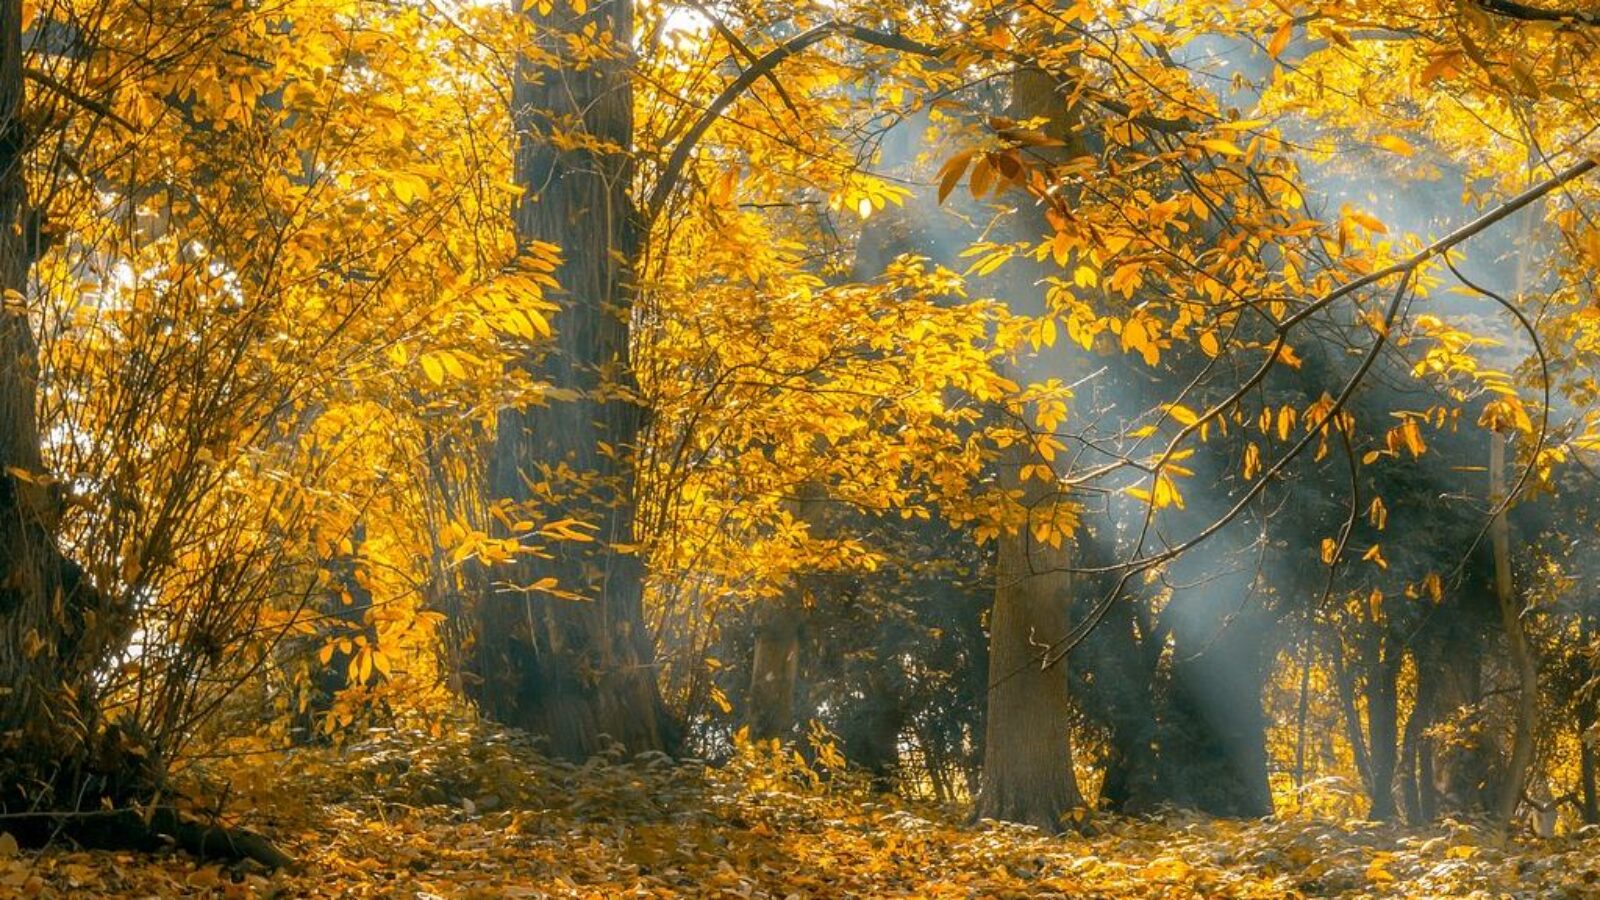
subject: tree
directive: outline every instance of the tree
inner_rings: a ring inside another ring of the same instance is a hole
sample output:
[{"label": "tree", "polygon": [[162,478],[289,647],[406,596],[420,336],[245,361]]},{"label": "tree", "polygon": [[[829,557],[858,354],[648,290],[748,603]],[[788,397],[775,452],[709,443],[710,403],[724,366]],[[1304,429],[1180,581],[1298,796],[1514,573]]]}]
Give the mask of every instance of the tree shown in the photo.
[{"label": "tree", "polygon": [[1036,454],[1022,445],[1001,464],[1002,484],[1019,491],[1027,521],[997,538],[994,605],[990,617],[990,657],[984,746],[983,785],[975,805],[975,816],[1033,825],[1053,832],[1063,829],[1068,815],[1084,806],[1072,767],[1068,683],[1065,668],[1053,665],[1050,653],[1070,636],[1070,545],[1062,541],[1059,501],[1036,480],[1022,481],[1021,470]]},{"label": "tree", "polygon": [[[571,523],[575,531],[544,559],[524,559],[500,572],[480,606],[475,648],[479,703],[492,717],[547,737],[555,754],[580,760],[601,749],[604,734],[633,752],[673,748],[675,727],[659,696],[652,641],[642,611],[643,567],[635,548],[635,455],[642,417],[630,361],[630,322],[641,225],[632,195],[633,98],[628,49],[633,41],[633,12],[630,0],[607,0],[592,4],[526,5],[528,22],[557,49],[549,58],[525,58],[518,63],[512,115],[517,134],[516,181],[524,192],[515,212],[519,247],[545,242],[562,247],[561,262],[552,273],[562,292],[553,346],[518,363],[531,379],[556,387],[542,403],[526,401],[501,411],[486,476],[490,496],[503,503],[498,518],[505,535],[522,518]],[[597,56],[587,61],[560,53],[567,41],[584,42]]]},{"label": "tree", "polygon": [[[489,177],[461,168],[465,116],[419,102],[404,116],[372,99],[434,66],[437,31],[379,3],[351,11],[313,2],[246,11],[203,4],[104,4],[86,19],[60,3],[0,5],[4,33],[0,251],[4,283],[0,502],[5,506],[1,612],[0,809],[22,838],[157,847],[168,837],[197,852],[285,860],[268,846],[196,821],[174,799],[169,777],[197,743],[261,730],[260,709],[292,707],[278,676],[290,636],[309,629],[323,578],[371,493],[401,482],[380,454],[349,460],[374,445],[371,397],[422,383],[429,361],[410,355],[436,312],[457,310],[464,285],[483,286],[472,265],[441,281],[438,263],[475,243],[472,203],[430,203],[447,170],[464,185]],[[385,650],[370,639],[347,661],[364,676],[389,669]],[[348,41],[353,13],[374,26],[357,54]],[[420,612],[389,595],[382,616]],[[370,633],[385,640],[412,629],[381,627]]]},{"label": "tree", "polygon": [[[55,528],[61,499],[44,464],[37,416],[39,365],[27,301],[31,268],[41,249],[43,216],[29,204],[26,157],[36,137],[27,128],[22,58],[22,3],[18,0],[0,1],[0,289],[5,301],[0,313],[0,689],[7,698],[0,716],[0,755],[6,763],[0,774],[0,802],[8,805],[23,799],[12,792],[36,779],[57,782],[50,770],[66,772],[59,780],[63,789],[105,790],[95,771],[98,740],[103,738],[93,674],[126,627],[126,615],[109,604],[59,548]],[[124,778],[123,764],[112,760],[105,774]],[[135,793],[148,785],[130,786]]]}]

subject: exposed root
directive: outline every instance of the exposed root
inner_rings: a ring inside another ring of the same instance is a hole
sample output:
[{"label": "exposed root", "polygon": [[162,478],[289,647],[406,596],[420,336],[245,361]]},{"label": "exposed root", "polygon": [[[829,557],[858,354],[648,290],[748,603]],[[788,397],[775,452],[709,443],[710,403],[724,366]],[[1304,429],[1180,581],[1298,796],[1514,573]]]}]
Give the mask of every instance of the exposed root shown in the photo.
[{"label": "exposed root", "polygon": [[175,846],[201,859],[231,861],[253,861],[269,869],[296,869],[295,860],[264,836],[248,829],[226,827],[194,820],[169,807],[159,807],[149,811],[121,810],[100,812],[56,813],[43,812],[10,816],[0,821],[0,831],[10,832],[23,846],[43,847],[58,841],[69,841],[87,849],[159,852]]}]

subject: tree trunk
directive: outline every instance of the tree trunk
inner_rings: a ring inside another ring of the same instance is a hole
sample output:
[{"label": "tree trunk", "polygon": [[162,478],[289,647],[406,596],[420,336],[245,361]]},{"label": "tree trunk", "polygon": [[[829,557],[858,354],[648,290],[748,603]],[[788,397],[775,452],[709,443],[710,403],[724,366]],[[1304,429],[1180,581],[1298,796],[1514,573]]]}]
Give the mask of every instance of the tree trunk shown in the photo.
[{"label": "tree trunk", "polygon": [[1197,584],[1191,591],[1177,591],[1162,614],[1172,631],[1171,660],[1165,701],[1160,711],[1160,751],[1170,803],[1217,816],[1255,818],[1272,814],[1272,802],[1267,770],[1266,721],[1261,698],[1274,654],[1275,619],[1253,593],[1255,575],[1247,570],[1202,578],[1191,571],[1175,576]]},{"label": "tree trunk", "polygon": [[[1424,745],[1428,740],[1425,731],[1431,726],[1434,713],[1436,684],[1434,674],[1427,670],[1422,654],[1415,654],[1414,659],[1416,671],[1416,687],[1411,713],[1406,722],[1403,739],[1400,767],[1402,796],[1404,800],[1406,821],[1412,825],[1421,825],[1431,820],[1431,813],[1424,801],[1424,793],[1432,790],[1432,783],[1425,784],[1422,764]],[[1432,779],[1429,771],[1426,779]]]},{"label": "tree trunk", "polygon": [[843,752],[847,760],[870,775],[873,788],[881,792],[892,792],[900,766],[900,736],[906,723],[903,702],[895,688],[889,669],[899,663],[892,659],[876,660],[877,667],[868,674],[866,689],[860,700],[849,704],[841,715],[840,730]]},{"label": "tree trunk", "polygon": [[1424,737],[1418,746],[1417,757],[1417,781],[1419,789],[1419,809],[1422,822],[1432,822],[1437,818],[1440,806],[1433,746],[1431,741]]},{"label": "tree trunk", "polygon": [[[1273,814],[1267,767],[1264,714],[1260,703],[1264,676],[1253,659],[1249,629],[1237,621],[1196,658],[1174,664],[1171,679],[1171,696],[1166,708],[1161,749],[1175,804],[1223,817],[1256,818]],[[1180,658],[1195,651],[1194,645],[1179,641],[1173,654]]]},{"label": "tree trunk", "polygon": [[[1518,692],[1511,756],[1496,801],[1497,818],[1502,828],[1508,827],[1522,797],[1534,759],[1534,743],[1538,725],[1538,673],[1521,619],[1521,605],[1514,591],[1510,556],[1509,529],[1506,514],[1502,510],[1491,523],[1491,545],[1493,550],[1495,595],[1508,645],[1510,659],[1518,681]],[[1490,501],[1497,506],[1507,498],[1505,482],[1505,438],[1499,434],[1491,434]]]},{"label": "tree trunk", "polygon": [[975,817],[1031,824],[1055,833],[1063,829],[1064,816],[1084,806],[1072,766],[1069,729],[1070,711],[1065,666],[1051,664],[1070,628],[1067,615],[1072,580],[1064,568],[1070,564],[1070,542],[1062,540],[1057,548],[1036,539],[1031,524],[1050,520],[1056,500],[1035,477],[1019,484],[1019,468],[1036,457],[1019,441],[1001,462],[1002,485],[1021,490],[1030,521],[1014,533],[1003,533],[997,538],[996,595],[990,622],[990,665],[982,788],[976,804]]},{"label": "tree trunk", "polygon": [[[1595,749],[1592,743],[1592,733],[1596,724],[1596,702],[1593,686],[1587,683],[1580,686],[1577,696],[1576,711],[1577,735],[1580,747],[1579,800],[1582,820],[1585,825],[1600,824],[1600,797],[1597,797],[1596,782],[1597,759]],[[1588,648],[1592,635],[1589,613],[1579,612],[1579,646]]]},{"label": "tree trunk", "polygon": [[[544,65],[525,60],[519,64],[512,111],[518,135],[516,178],[525,191],[515,214],[519,246],[545,241],[562,248],[554,342],[522,363],[531,379],[565,390],[567,397],[501,411],[486,484],[493,500],[510,504],[510,520],[573,520],[593,529],[593,541],[561,541],[548,548],[548,558],[527,555],[498,575],[480,609],[476,650],[479,704],[495,719],[547,737],[553,754],[580,760],[602,748],[607,735],[631,752],[672,749],[675,734],[657,684],[653,644],[642,611],[643,566],[634,549],[635,479],[634,450],[643,419],[628,355],[633,276],[640,239],[630,188],[632,177],[631,4],[625,0],[599,0],[578,16],[563,2],[544,15],[531,3],[526,12],[556,58]],[[608,39],[617,57],[579,65],[565,56],[567,41],[587,29],[595,31],[584,43]]]},{"label": "tree trunk", "polygon": [[762,620],[757,629],[748,699],[748,725],[751,738],[762,740],[792,738],[795,721],[795,693],[798,676],[799,646],[799,612],[782,602],[774,608],[762,611]]},{"label": "tree trunk", "polygon": [[149,786],[148,765],[115,744],[95,750],[102,729],[94,673],[107,662],[126,615],[108,604],[57,546],[58,495],[45,468],[36,411],[39,365],[26,303],[30,269],[39,250],[39,215],[30,205],[24,170],[30,139],[24,124],[20,0],[0,0],[0,295],[4,295],[0,316],[0,809],[62,808],[86,799],[91,805],[141,794]]},{"label": "tree trunk", "polygon": [[[795,708],[800,656],[800,629],[812,582],[816,581],[815,574],[797,570],[791,574],[783,596],[776,602],[760,610],[753,655],[747,714],[750,736],[757,739],[786,738],[792,736],[795,724]],[[785,501],[784,508],[795,522],[805,525],[808,539],[826,538],[829,526],[824,519],[825,488],[813,482],[804,482],[796,488],[794,496]]]},{"label": "tree trunk", "polygon": [[[1152,812],[1170,799],[1158,751],[1159,733],[1154,692],[1159,675],[1161,640],[1132,597],[1118,600],[1088,645],[1098,652],[1094,656],[1096,694],[1102,695],[1103,716],[1111,731],[1099,801],[1102,807],[1118,813],[1136,815]],[[1084,560],[1093,565],[1102,560]]]},{"label": "tree trunk", "polygon": [[1369,786],[1369,818],[1376,821],[1392,821],[1397,815],[1394,793],[1397,747],[1399,735],[1398,681],[1404,655],[1399,640],[1387,630],[1381,639],[1378,655],[1367,682],[1367,709],[1371,782]]},{"label": "tree trunk", "polygon": [[1357,772],[1370,793],[1373,780],[1372,769],[1366,736],[1362,728],[1357,702],[1355,675],[1344,662],[1342,645],[1336,636],[1330,655],[1347,741],[1350,745]]},{"label": "tree trunk", "polygon": [[[0,290],[4,301],[0,311],[0,696],[0,745],[8,769],[32,756],[45,761],[72,750],[70,741],[50,711],[68,683],[70,660],[58,658],[65,635],[51,604],[59,579],[47,500],[42,484],[43,466],[36,415],[38,364],[25,298],[32,259],[29,243],[31,211],[23,169],[29,139],[24,127],[20,29],[21,0],[0,0]],[[7,791],[18,786],[14,773],[6,773]],[[6,804],[22,799],[7,795]]]},{"label": "tree trunk", "polygon": [[1589,704],[1585,701],[1585,709],[1580,713],[1579,722],[1580,756],[1580,805],[1582,820],[1585,825],[1600,824],[1600,802],[1597,802],[1596,789],[1596,752],[1588,738],[1595,719],[1592,709],[1587,708]]}]

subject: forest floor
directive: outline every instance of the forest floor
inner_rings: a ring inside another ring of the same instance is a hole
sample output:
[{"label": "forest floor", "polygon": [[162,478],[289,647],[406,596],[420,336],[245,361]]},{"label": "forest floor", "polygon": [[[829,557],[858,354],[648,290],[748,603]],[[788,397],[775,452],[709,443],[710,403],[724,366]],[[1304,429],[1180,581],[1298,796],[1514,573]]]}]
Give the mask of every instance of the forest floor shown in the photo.
[{"label": "forest floor", "polygon": [[1600,838],[1498,844],[1488,834],[1465,826],[1422,832],[1364,823],[1295,819],[1243,823],[1188,817],[1151,821],[1096,819],[1094,836],[1045,837],[1024,828],[966,827],[956,815],[869,794],[847,780],[823,778],[791,756],[749,750],[724,767],[654,761],[574,767],[549,763],[514,736],[461,731],[438,737],[390,734],[344,751],[306,750],[229,771],[230,806],[251,810],[244,823],[271,836],[301,863],[294,872],[200,862],[182,854],[150,855],[57,848],[31,852],[0,834],[0,897],[438,898],[615,897],[1067,897],[1071,898],[1312,897],[1600,898]]}]

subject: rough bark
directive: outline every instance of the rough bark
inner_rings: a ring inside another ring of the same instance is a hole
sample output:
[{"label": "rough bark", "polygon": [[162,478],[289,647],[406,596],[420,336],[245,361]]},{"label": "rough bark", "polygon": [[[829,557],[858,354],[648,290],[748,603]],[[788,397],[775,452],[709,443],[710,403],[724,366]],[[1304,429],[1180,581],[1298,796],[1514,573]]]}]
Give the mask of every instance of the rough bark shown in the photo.
[{"label": "rough bark", "polygon": [[[502,410],[486,477],[491,498],[509,502],[535,522],[569,519],[594,527],[592,542],[559,541],[545,558],[528,558],[500,573],[480,607],[476,652],[479,703],[491,717],[548,738],[551,752],[568,759],[582,759],[603,748],[606,735],[632,752],[672,749],[675,731],[659,694],[652,641],[642,613],[642,563],[634,551],[634,450],[643,419],[628,355],[634,272],[640,238],[631,195],[632,91],[627,59],[633,31],[632,5],[624,0],[601,0],[577,16],[566,3],[543,15],[532,4],[526,11],[558,60],[548,67],[525,61],[518,68],[513,115],[518,134],[516,177],[526,191],[516,210],[516,233],[522,246],[537,241],[560,245],[563,260],[554,274],[561,286],[554,341],[523,362],[532,378],[565,390],[570,398]],[[579,66],[567,59],[565,37],[587,29],[609,36],[617,57]],[[579,600],[529,588],[545,579]],[[551,135],[586,133],[593,140],[556,142]]]},{"label": "rough bark", "polygon": [[[1084,806],[1072,767],[1068,686],[1065,666],[1044,664],[1070,630],[1067,613],[1072,583],[1065,568],[1070,562],[1070,543],[1063,540],[1058,548],[1037,540],[1030,526],[998,537],[995,600],[990,621],[990,660],[983,782],[975,810],[976,817],[1024,823],[1059,833],[1069,813]],[[1002,484],[1021,490],[1032,520],[1050,517],[1052,499],[1036,478],[1021,484],[1017,473],[1034,455],[1018,443],[1002,463]]]}]

